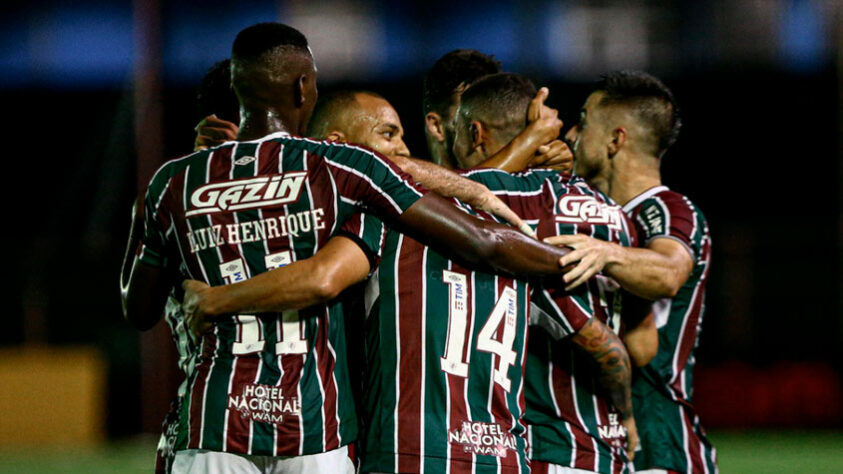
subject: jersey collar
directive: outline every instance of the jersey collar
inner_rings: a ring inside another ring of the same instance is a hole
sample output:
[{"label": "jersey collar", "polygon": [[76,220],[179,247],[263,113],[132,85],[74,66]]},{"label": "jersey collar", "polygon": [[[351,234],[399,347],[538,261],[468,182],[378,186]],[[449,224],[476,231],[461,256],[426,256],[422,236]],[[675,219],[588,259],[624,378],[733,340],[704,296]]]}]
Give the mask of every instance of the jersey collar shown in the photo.
[{"label": "jersey collar", "polygon": [[648,189],[638,195],[632,199],[623,206],[623,210],[628,213],[629,213],[645,200],[661,192],[670,190],[667,186],[662,185],[658,185]]}]

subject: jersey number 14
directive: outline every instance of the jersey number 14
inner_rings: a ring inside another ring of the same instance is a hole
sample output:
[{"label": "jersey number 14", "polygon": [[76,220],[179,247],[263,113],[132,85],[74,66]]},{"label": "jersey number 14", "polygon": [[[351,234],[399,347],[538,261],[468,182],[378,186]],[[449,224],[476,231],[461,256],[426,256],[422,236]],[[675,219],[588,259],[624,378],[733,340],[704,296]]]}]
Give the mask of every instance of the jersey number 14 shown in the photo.
[{"label": "jersey number 14", "polygon": [[[515,364],[517,355],[512,348],[515,340],[517,323],[517,292],[512,288],[506,287],[502,292],[477,337],[477,350],[498,355],[498,363],[494,371],[494,381],[506,391],[510,391],[511,381],[508,375],[509,368]],[[466,275],[446,270],[443,273],[443,280],[449,287],[449,320],[445,354],[440,358],[442,371],[461,377],[468,377],[469,354],[465,354],[466,328],[468,324],[468,304],[467,279]],[[496,335],[503,319],[503,332],[499,341]]]}]

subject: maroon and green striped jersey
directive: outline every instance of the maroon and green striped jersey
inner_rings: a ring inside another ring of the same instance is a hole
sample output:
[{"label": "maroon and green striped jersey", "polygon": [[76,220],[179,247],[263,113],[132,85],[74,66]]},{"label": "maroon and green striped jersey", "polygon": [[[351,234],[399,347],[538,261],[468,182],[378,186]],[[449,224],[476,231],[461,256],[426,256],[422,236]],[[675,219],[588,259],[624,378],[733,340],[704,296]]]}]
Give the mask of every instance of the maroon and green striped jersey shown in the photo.
[{"label": "maroon and green striped jersey", "polygon": [[[254,141],[230,143],[168,162],[153,176],[146,194],[145,234],[139,252],[142,263],[174,269],[180,277],[200,280],[212,285],[228,284],[313,255],[351,214],[363,209],[388,219],[395,218],[419,199],[425,191],[412,183],[399,169],[379,155],[359,147],[308,140],[278,133]],[[357,421],[345,355],[346,345],[342,303],[335,303],[280,313],[237,315],[219,323],[196,344],[185,338],[180,311],[168,312],[168,323],[174,328],[186,377],[186,391],[180,414],[174,450],[195,448],[244,454],[291,456],[324,452],[347,444],[357,437]]]},{"label": "maroon and green striped jersey", "polygon": [[[551,464],[590,471],[612,473],[629,471],[624,449],[626,434],[617,412],[600,389],[593,361],[567,338],[581,327],[567,327],[558,322],[572,320],[572,313],[594,317],[617,331],[620,326],[621,297],[618,284],[599,274],[577,289],[583,297],[574,297],[575,308],[558,307],[559,298],[542,298],[542,293],[534,293],[531,311],[531,323],[525,375],[526,413],[524,419],[528,425],[529,455],[535,468]],[[613,201],[575,176],[557,174],[550,176],[547,182],[554,211],[552,226],[539,226],[538,237],[579,233],[625,246],[635,246],[636,235],[633,223]],[[519,189],[516,183],[507,183],[503,186],[491,186],[487,181],[483,183],[500,196],[504,193],[529,193],[530,189]],[[523,217],[527,217],[517,205],[517,199],[507,199],[508,204]]]},{"label": "maroon and green striped jersey", "polygon": [[636,373],[633,382],[633,400],[642,449],[635,457],[636,469],[662,468],[687,473],[704,473],[717,472],[715,451],[707,439],[692,405],[692,372],[695,361],[694,350],[697,345],[703,317],[705,287],[711,259],[711,240],[707,223],[701,211],[686,197],[663,186],[657,186],[646,191],[628,202],[624,208],[636,224],[643,247],[656,238],[667,238],[676,240],[686,248],[693,260],[693,270],[685,283],[674,298],[657,301],[652,305],[658,331],[659,351],[651,363]]},{"label": "maroon and green striped jersey", "polygon": [[[531,290],[524,281],[467,269],[458,262],[395,231],[382,227],[375,219],[365,216],[348,220],[347,224],[372,252],[380,248],[380,264],[369,284],[367,296],[368,317],[366,325],[367,387],[361,456],[363,472],[443,472],[504,473],[527,472],[523,381],[530,300],[545,302],[556,324],[574,333],[591,317],[585,309],[591,296],[586,289],[568,294],[557,288]],[[581,190],[554,172],[536,172],[513,175],[493,170],[466,172],[466,176],[487,185],[542,235],[550,235],[559,227],[591,226],[576,215],[562,216],[554,211],[561,195],[581,195]],[[463,209],[487,219],[493,218],[462,205]]]}]

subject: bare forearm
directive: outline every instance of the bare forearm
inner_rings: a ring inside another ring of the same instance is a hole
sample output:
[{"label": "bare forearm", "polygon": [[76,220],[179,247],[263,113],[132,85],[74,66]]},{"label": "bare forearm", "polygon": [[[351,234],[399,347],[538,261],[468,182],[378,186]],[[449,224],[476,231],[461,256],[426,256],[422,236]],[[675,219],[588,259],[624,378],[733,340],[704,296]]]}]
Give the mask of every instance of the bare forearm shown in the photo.
[{"label": "bare forearm", "polygon": [[250,279],[236,284],[213,287],[206,290],[204,311],[210,316],[219,316],[227,314],[267,312],[278,312],[290,309],[300,309],[329,300],[331,295],[326,295],[324,288],[312,279],[307,277],[307,262],[296,262],[284,268],[284,272],[268,272],[257,275]]},{"label": "bare forearm", "polygon": [[563,270],[558,263],[559,258],[567,254],[568,250],[547,245],[525,235],[511,227],[478,219],[459,210],[449,202],[435,195],[429,194],[408,209],[398,220],[403,232],[443,253],[461,258],[475,269],[492,270],[522,276],[540,276],[562,274]]},{"label": "bare forearm", "polygon": [[421,184],[430,190],[444,197],[453,197],[465,202],[469,203],[480,194],[486,191],[485,186],[474,181],[464,178],[456,173],[430,162],[399,156],[395,156],[390,158],[405,172],[411,175],[415,181]]},{"label": "bare forearm", "polygon": [[626,290],[636,295],[649,300],[654,300],[673,297],[687,278],[687,270],[683,268],[673,260],[657,252],[647,249],[623,247],[612,245],[615,247],[612,258],[605,268],[606,273],[613,278]]},{"label": "bare forearm", "polygon": [[235,313],[278,312],[291,309],[300,309],[332,300],[347,287],[366,278],[370,269],[368,259],[355,242],[343,237],[334,237],[314,256],[255,276],[245,281],[234,284],[207,288],[203,294],[200,312],[211,317]]},{"label": "bare forearm", "polygon": [[121,288],[122,292],[124,317],[135,328],[143,331],[152,328],[161,318],[166,300],[173,283],[167,278],[165,270],[147,265],[135,258],[132,262],[126,286]]},{"label": "bare forearm", "polygon": [[584,350],[591,355],[597,367],[598,380],[612,404],[619,412],[623,419],[632,417],[633,411],[631,393],[631,370],[629,356],[622,342],[615,333],[603,324],[593,318],[574,335],[574,342]]},{"label": "bare forearm", "polygon": [[539,147],[544,144],[541,137],[534,133],[531,127],[529,126],[510,142],[494,155],[478,165],[480,167],[491,168],[495,168],[512,173],[522,171],[529,167],[531,158],[533,157]]}]

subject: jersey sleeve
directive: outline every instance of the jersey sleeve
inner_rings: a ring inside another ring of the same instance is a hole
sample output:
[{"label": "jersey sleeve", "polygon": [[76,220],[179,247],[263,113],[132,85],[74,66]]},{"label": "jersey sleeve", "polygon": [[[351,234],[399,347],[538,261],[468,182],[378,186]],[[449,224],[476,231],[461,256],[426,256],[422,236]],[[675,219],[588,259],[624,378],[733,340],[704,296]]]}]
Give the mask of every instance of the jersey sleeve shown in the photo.
[{"label": "jersey sleeve", "polygon": [[369,261],[370,267],[370,275],[377,269],[383,254],[383,250],[387,228],[383,222],[375,216],[365,213],[360,212],[355,214],[345,221],[341,228],[334,235],[341,236],[348,238],[357,244],[366,255]]},{"label": "jersey sleeve", "polygon": [[162,207],[171,180],[158,172],[151,181],[144,198],[144,229],[140,244],[139,257],[140,261],[151,266],[164,267],[168,265],[167,252],[166,230],[170,227],[170,217]]},{"label": "jersey sleeve", "polygon": [[465,171],[461,172],[463,176],[484,185],[525,221],[531,224],[552,212],[553,204],[552,196],[548,193],[549,181],[559,176],[558,172],[551,170],[534,170],[511,174],[500,170],[483,168],[483,169]]},{"label": "jersey sleeve", "polygon": [[589,284],[583,284],[568,293],[561,288],[535,288],[531,294],[530,324],[540,326],[555,338],[560,339],[571,335],[579,331],[594,314],[589,292]]},{"label": "jersey sleeve", "polygon": [[641,205],[636,217],[636,225],[639,235],[640,244],[647,245],[657,238],[669,238],[680,242],[688,251],[695,260],[699,257],[699,245],[695,245],[696,221],[693,208],[680,197],[669,195],[658,195],[644,201]]},{"label": "jersey sleeve", "polygon": [[360,147],[348,145],[336,145],[337,151],[325,157],[325,161],[329,166],[338,191],[343,201],[352,203],[383,219],[391,219],[399,216],[423,196],[428,191],[413,181],[411,176],[405,173],[387,158],[373,151]]}]

